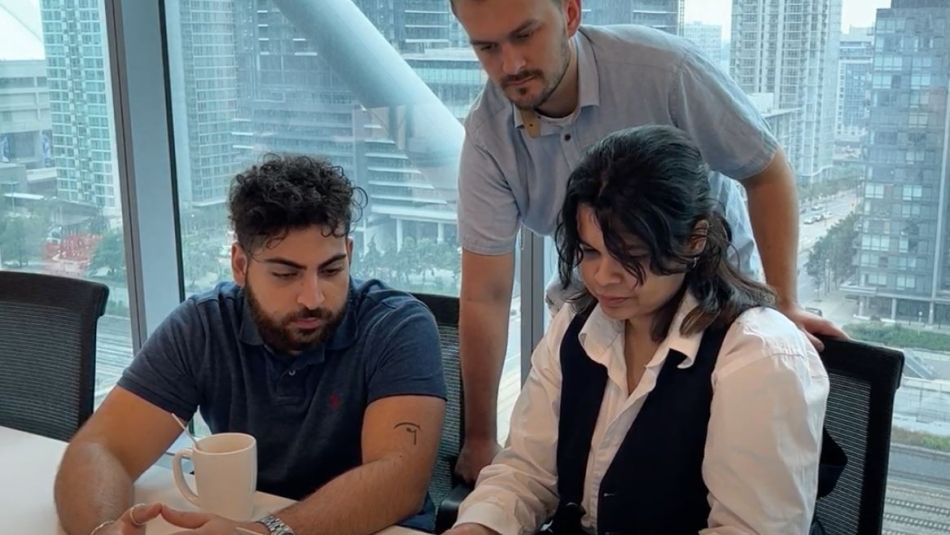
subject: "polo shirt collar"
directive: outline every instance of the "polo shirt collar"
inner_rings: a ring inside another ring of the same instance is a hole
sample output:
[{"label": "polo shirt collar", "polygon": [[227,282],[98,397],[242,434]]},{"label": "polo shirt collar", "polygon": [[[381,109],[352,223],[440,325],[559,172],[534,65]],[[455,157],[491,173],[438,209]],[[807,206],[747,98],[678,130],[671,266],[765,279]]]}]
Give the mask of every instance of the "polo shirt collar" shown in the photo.
[{"label": "polo shirt collar", "polygon": [[[599,75],[596,60],[591,43],[582,31],[577,31],[573,39],[577,53],[579,90],[578,97],[578,110],[591,106],[599,106]],[[513,111],[514,127],[519,128],[525,127],[525,121],[538,121],[540,116],[532,110],[522,110],[511,104]]]}]

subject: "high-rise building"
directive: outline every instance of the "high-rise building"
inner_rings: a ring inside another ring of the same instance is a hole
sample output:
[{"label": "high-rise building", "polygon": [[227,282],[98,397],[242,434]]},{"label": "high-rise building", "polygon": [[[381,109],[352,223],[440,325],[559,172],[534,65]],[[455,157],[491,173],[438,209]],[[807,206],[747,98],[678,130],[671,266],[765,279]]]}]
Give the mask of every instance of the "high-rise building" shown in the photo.
[{"label": "high-rise building", "polygon": [[723,53],[722,26],[693,21],[684,26],[683,36],[696,45],[705,56],[715,65],[721,67],[724,71],[728,72],[728,64],[725,60]]},{"label": "high-rise building", "polygon": [[844,289],[859,300],[858,315],[950,323],[950,233],[946,227],[949,204],[948,172],[950,113],[946,96],[950,69],[950,6],[945,0],[892,0],[891,8],[878,10],[874,33],[874,52],[866,153],[868,168],[864,187],[857,257],[857,280]]},{"label": "high-rise building", "polygon": [[[183,46],[181,54],[188,58],[190,50],[220,36],[222,57],[208,56],[209,79],[222,72],[227,76],[213,82],[226,89],[236,83],[237,108],[234,114],[223,98],[217,100],[223,105],[202,122],[202,99],[189,94],[188,122],[211,128],[217,118],[227,121],[235,157],[228,158],[243,167],[266,152],[319,154],[342,166],[349,177],[369,193],[370,204],[354,234],[359,243],[366,234],[382,248],[399,247],[404,236],[441,240],[455,235],[454,184],[451,192],[428,181],[406,149],[412,117],[400,115],[407,111],[387,102],[382,91],[350,86],[359,77],[339,70],[349,68],[349,61],[330,62],[316,43],[311,27],[298,27],[297,20],[282,11],[289,4],[272,0],[221,2],[222,11],[231,3],[232,17],[203,12],[194,16],[194,36],[200,31],[198,23],[212,15],[219,24],[204,30],[203,42],[184,34],[175,37]],[[365,0],[355,2],[361,13],[388,42],[457,116],[463,115],[483,84],[485,79],[470,47],[452,48],[452,42],[460,40],[447,2],[440,0],[404,0],[382,3]],[[228,147],[210,147],[215,157],[228,153]],[[188,140],[192,151],[203,146],[200,140]],[[187,86],[189,75],[197,83],[201,77],[186,72],[182,78]],[[233,36],[234,50],[227,50],[228,31]],[[197,69],[197,65],[183,65],[184,71]],[[371,95],[368,101],[359,100],[366,93]],[[227,55],[236,56],[229,63]]]},{"label": "high-rise building", "polygon": [[[445,48],[452,45],[452,15],[448,0],[403,0],[395,2],[391,10],[396,32],[396,41],[394,45],[402,52],[422,52],[435,48]],[[384,12],[390,10],[378,8],[379,4],[374,4],[370,2],[358,2],[365,12]]]},{"label": "high-rise building", "polygon": [[647,26],[678,35],[682,35],[684,25],[685,9],[685,0],[589,0],[582,3],[585,12],[584,19],[585,23],[600,25],[611,24],[637,24]]},{"label": "high-rise building", "polygon": [[798,119],[801,110],[794,108],[779,108],[776,104],[775,95],[770,93],[754,93],[748,95],[753,104],[768,125],[770,130],[781,146],[785,147],[792,143],[799,135],[798,128],[802,125]]},{"label": "high-rise building", "polygon": [[851,28],[850,32],[841,36],[840,46],[838,95],[836,121],[836,159],[846,161],[856,161],[863,160],[861,149],[867,131],[871,82],[871,72],[873,56],[873,35],[870,28]]},{"label": "high-rise building", "polygon": [[179,197],[186,207],[199,207],[223,202],[234,175],[240,165],[233,128],[237,117],[238,97],[235,10],[231,0],[209,0],[198,5],[194,2],[171,2],[166,5],[170,76],[173,99],[173,120]]},{"label": "high-rise building", "polygon": [[117,218],[121,215],[120,196],[115,157],[115,141],[113,131],[113,109],[110,89],[104,8],[100,0],[44,0],[41,4],[42,27],[47,59],[47,78],[51,113],[53,158],[57,169],[57,188],[59,197],[65,200],[93,205],[101,209],[105,217]]},{"label": "high-rise building", "polygon": [[842,0],[733,0],[731,75],[747,93],[774,93],[777,107],[783,109],[800,109],[798,136],[790,146],[785,147],[800,184],[804,185],[823,180],[832,168],[835,121],[839,42]]},{"label": "high-rise building", "polygon": [[4,28],[4,39],[17,45],[0,47],[0,164],[10,164],[29,169],[52,167],[49,97],[46,78],[46,67],[41,24],[38,10],[30,9],[23,13],[15,11],[19,4],[0,4],[0,27]]}]

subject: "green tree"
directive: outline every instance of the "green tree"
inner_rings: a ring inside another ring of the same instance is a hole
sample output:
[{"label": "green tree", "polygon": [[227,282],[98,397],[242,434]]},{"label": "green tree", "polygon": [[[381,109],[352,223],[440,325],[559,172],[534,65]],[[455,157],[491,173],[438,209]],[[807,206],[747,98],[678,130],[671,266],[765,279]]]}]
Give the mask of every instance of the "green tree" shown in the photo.
[{"label": "green tree", "polygon": [[858,235],[856,227],[857,221],[857,213],[852,213],[831,227],[826,235],[819,239],[812,249],[809,257],[805,265],[806,272],[813,280],[817,288],[829,291],[854,275],[855,271],[854,261],[855,248]]},{"label": "green tree", "polygon": [[44,225],[38,217],[12,215],[7,217],[0,238],[0,257],[5,263],[15,259],[17,266],[21,268],[27,265],[31,259],[38,257],[43,243],[43,237]]},{"label": "green tree", "polygon": [[191,291],[197,291],[200,287],[199,283],[204,279],[212,275],[216,281],[221,278],[221,265],[218,259],[216,250],[212,244],[208,243],[199,243],[186,248],[187,254],[184,259],[183,268],[185,276],[187,282],[186,287]]},{"label": "green tree", "polygon": [[123,238],[120,230],[109,230],[102,237],[98,243],[89,266],[89,270],[94,273],[102,269],[107,269],[106,278],[118,282],[126,281],[126,267]]},{"label": "green tree", "polygon": [[[418,247],[416,241],[413,237],[407,237],[403,239],[402,247],[397,251],[391,251],[386,257],[387,263],[391,268],[399,282],[409,289],[412,276],[419,271],[418,252]],[[410,288],[417,291],[420,288]]]},{"label": "green tree", "polygon": [[368,279],[373,278],[381,279],[384,278],[384,269],[383,254],[376,245],[375,239],[371,239],[366,247],[366,253],[358,254],[355,264],[356,271],[355,274],[360,278]]}]

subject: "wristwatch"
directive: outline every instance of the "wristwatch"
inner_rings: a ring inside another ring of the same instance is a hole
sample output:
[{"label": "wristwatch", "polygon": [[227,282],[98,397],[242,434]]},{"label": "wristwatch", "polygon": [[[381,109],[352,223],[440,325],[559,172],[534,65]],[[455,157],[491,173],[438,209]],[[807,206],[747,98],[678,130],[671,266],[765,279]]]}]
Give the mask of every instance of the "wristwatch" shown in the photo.
[{"label": "wristwatch", "polygon": [[273,514],[269,514],[264,517],[256,521],[256,522],[265,526],[268,530],[270,535],[296,535],[292,528],[291,528],[279,518]]}]

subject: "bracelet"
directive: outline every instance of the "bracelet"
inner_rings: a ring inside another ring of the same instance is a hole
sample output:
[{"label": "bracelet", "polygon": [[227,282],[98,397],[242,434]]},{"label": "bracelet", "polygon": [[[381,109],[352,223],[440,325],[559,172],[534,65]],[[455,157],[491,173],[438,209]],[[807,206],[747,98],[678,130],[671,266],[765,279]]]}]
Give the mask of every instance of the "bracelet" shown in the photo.
[{"label": "bracelet", "polygon": [[109,526],[110,525],[115,523],[115,520],[106,520],[98,525],[91,531],[89,535],[95,535],[102,529]]}]

